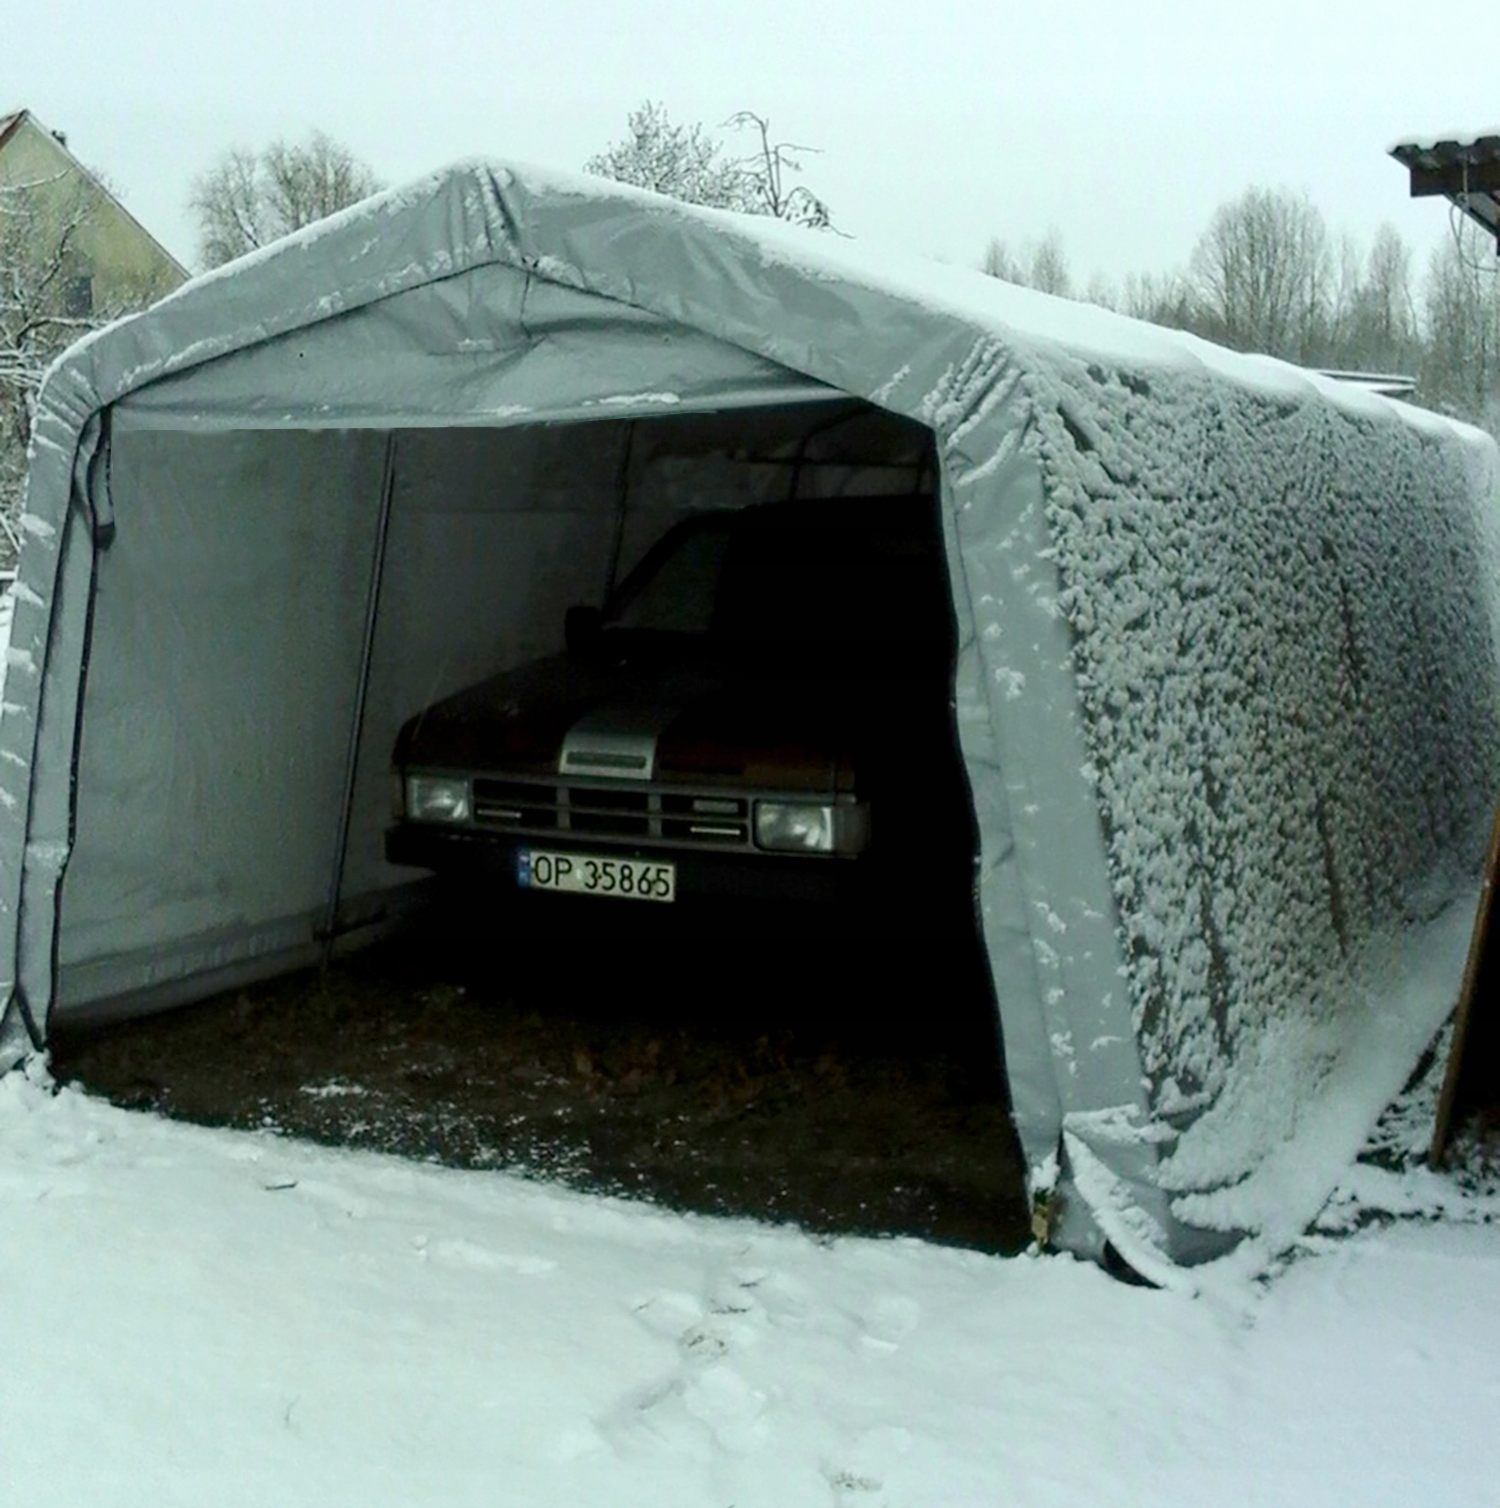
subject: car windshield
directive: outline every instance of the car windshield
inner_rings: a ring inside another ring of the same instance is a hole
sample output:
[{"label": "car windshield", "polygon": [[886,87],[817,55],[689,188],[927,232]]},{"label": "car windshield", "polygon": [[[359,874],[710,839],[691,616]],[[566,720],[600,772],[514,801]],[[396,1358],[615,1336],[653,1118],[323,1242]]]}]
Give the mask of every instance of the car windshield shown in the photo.
[{"label": "car windshield", "polygon": [[729,648],[889,645],[937,647],[947,644],[949,611],[947,587],[930,499],[904,498],[768,505],[733,514],[706,515],[678,526],[660,541],[623,583],[605,614],[605,628],[699,637]]},{"label": "car windshield", "polygon": [[666,535],[624,582],[615,602],[606,610],[605,627],[660,633],[703,635],[710,631],[716,590],[731,535],[729,517],[691,521]]}]

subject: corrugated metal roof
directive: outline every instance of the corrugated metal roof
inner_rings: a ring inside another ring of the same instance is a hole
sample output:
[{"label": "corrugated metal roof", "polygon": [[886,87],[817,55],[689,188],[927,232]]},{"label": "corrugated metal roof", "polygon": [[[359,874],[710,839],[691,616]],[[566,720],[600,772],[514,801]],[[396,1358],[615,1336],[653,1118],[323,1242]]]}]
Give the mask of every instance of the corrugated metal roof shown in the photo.
[{"label": "corrugated metal roof", "polygon": [[1455,139],[1419,140],[1394,145],[1389,153],[1409,169],[1412,197],[1444,196],[1495,237],[1500,253],[1500,133],[1481,135],[1467,141]]}]

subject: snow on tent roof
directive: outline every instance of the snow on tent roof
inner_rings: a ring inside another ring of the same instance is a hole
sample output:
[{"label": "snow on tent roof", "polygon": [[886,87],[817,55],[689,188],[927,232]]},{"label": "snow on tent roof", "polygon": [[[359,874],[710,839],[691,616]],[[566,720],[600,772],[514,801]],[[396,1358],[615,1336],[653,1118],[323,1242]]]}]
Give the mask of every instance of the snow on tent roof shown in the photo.
[{"label": "snow on tent roof", "polygon": [[[290,363],[318,350],[282,338],[323,327],[456,350],[462,319],[497,320],[492,273],[576,295],[572,329],[646,319],[742,354],[746,372],[857,396],[930,427],[936,438],[960,648],[956,678],[959,730],[981,834],[979,899],[999,1002],[1014,1113],[1038,1195],[1061,1177],[1061,1238],[1081,1246],[1105,1234],[1141,1264],[1200,1259],[1246,1231],[1285,1241],[1311,1217],[1452,1004],[1500,763],[1497,449],[1480,432],[1320,376],[963,271],[880,255],[839,238],[678,204],[603,181],[474,161],[380,196],[188,284],[146,313],[86,338],[59,359],[40,397],[0,751],[0,850],[10,857],[0,891],[0,978],[12,979],[2,1041],[13,1062],[46,1036],[58,887],[73,841],[72,769],[89,601],[113,525],[106,458],[109,422],[239,425],[320,425],[507,424],[583,415],[547,391],[459,414],[419,390],[383,391],[379,361],[351,388],[332,367],[292,381]],[[258,408],[213,382],[237,352],[255,355]]]}]

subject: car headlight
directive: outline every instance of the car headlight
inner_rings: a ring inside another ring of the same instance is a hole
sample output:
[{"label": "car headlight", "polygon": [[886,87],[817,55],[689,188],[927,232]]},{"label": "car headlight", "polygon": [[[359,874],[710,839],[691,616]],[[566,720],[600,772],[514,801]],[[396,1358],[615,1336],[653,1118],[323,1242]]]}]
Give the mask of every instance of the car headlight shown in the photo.
[{"label": "car headlight", "polygon": [[416,821],[460,823],[470,820],[472,812],[469,782],[462,778],[416,775],[406,777],[405,788],[406,817]]},{"label": "car headlight", "polygon": [[765,850],[830,853],[834,851],[834,808],[830,805],[794,802],[758,801],[755,806],[754,828],[756,844]]}]

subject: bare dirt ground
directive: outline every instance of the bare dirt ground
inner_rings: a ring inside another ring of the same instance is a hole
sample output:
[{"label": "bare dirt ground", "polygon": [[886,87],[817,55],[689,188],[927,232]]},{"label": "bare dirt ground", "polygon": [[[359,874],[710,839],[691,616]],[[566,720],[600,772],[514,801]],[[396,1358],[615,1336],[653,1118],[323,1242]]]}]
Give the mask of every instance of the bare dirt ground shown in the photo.
[{"label": "bare dirt ground", "polygon": [[119,1103],[209,1124],[255,1127],[467,1167],[492,1167],[693,1210],[795,1222],[817,1233],[908,1234],[1001,1252],[1021,1249],[1030,1237],[1019,1159],[1002,1087],[992,1001],[976,968],[945,953],[850,954],[808,946],[783,955],[702,948],[534,947],[493,952],[409,941],[366,952],[321,972],[287,978],[162,1015],[55,1037],[53,1072]]}]

